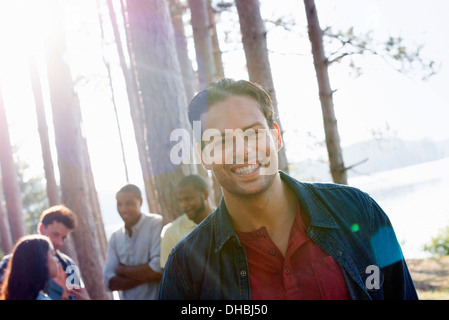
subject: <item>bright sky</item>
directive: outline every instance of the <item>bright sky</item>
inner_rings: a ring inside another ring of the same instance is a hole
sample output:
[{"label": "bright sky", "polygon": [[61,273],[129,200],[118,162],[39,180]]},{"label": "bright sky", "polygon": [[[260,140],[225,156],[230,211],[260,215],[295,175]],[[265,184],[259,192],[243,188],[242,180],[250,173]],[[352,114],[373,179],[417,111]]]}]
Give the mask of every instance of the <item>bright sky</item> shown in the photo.
[{"label": "bright sky", "polygon": [[[353,25],[360,32],[371,30],[376,39],[385,40],[388,35],[403,37],[408,45],[424,44],[423,54],[441,64],[440,72],[426,82],[406,77],[394,71],[379,58],[369,57],[358,59],[364,74],[357,78],[351,77],[347,64],[335,65],[330,70],[331,86],[335,89],[334,102],[342,143],[346,145],[372,138],[372,130],[381,130],[405,139],[420,139],[426,137],[438,140],[448,138],[449,100],[445,95],[449,81],[449,36],[447,38],[449,2],[445,0],[435,0],[425,3],[415,0],[340,0],[317,0],[317,6],[321,27],[331,26],[336,30],[345,30]],[[262,14],[265,19],[282,16],[295,20],[300,34],[289,34],[267,23],[269,48],[273,52],[270,57],[282,123],[286,130],[285,141],[290,161],[313,157],[309,147],[324,136],[316,82],[307,34],[304,8],[301,0],[262,0]],[[100,53],[98,21],[95,10],[95,0],[66,0],[68,16],[66,20],[71,62],[74,78],[84,73],[90,81],[77,89],[81,103],[85,129],[97,187],[99,194],[117,190],[125,181],[120,147],[106,73]],[[21,146],[20,156],[38,171],[42,165],[33,100],[26,67],[26,55],[36,53],[41,60],[40,38],[46,31],[46,1],[16,1],[0,0],[0,83],[6,107],[12,142]],[[111,55],[107,58],[113,63],[113,73],[118,79],[114,88],[119,109],[131,181],[141,181],[141,175],[127,103],[125,98],[116,57]],[[228,77],[246,78],[244,54],[240,51],[229,51],[224,54],[225,72]],[[48,110],[48,124],[51,129],[52,119]],[[322,157],[324,149],[315,152]],[[111,172],[115,173],[115,179],[111,182]],[[111,52],[111,46],[106,44],[105,48]],[[222,44],[223,48],[236,46]]]}]

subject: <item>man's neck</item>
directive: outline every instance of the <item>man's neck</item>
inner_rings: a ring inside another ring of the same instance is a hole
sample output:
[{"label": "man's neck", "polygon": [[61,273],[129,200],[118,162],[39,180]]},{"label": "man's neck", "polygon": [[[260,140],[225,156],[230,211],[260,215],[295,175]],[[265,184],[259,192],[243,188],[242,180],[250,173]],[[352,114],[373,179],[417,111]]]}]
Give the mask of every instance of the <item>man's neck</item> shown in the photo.
[{"label": "man's neck", "polygon": [[129,225],[128,226],[125,222],[125,228],[128,232],[129,236],[131,237],[133,233],[133,231],[132,227],[136,225],[138,223],[142,216],[142,215],[141,211],[137,219],[134,221]]},{"label": "man's neck", "polygon": [[197,224],[201,223],[212,211],[212,210],[209,204],[206,203],[204,209],[198,217],[191,220]]},{"label": "man's neck", "polygon": [[248,196],[239,196],[227,193],[224,193],[224,199],[235,230],[244,232],[248,232],[256,230],[263,226],[267,228],[268,232],[276,232],[287,227],[289,231],[295,215],[297,206],[297,199],[293,192],[281,179],[279,175],[277,175],[271,186],[266,190],[260,194]]}]

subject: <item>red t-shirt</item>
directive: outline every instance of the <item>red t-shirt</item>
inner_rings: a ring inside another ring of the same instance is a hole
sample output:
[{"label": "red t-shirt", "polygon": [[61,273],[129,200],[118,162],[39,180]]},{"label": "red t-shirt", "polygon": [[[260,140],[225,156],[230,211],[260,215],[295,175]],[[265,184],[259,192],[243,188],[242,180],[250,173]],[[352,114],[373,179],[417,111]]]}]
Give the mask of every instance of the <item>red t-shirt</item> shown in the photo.
[{"label": "red t-shirt", "polygon": [[306,227],[301,214],[299,206],[290,233],[288,247],[284,257],[270,238],[265,227],[252,232],[237,232],[238,236],[246,251],[249,269],[251,293],[251,300],[312,300],[329,299],[333,300],[350,299],[347,287],[339,264],[313,241],[306,233]]}]

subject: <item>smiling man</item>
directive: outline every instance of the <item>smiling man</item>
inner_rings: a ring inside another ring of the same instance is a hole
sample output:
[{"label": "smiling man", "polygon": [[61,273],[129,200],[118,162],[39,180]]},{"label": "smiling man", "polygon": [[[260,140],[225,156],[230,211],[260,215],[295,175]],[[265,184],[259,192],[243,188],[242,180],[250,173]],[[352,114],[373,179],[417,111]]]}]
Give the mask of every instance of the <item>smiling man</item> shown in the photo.
[{"label": "smiling man", "polygon": [[163,227],[161,235],[161,268],[165,268],[165,263],[168,257],[170,250],[184,237],[189,233],[213,211],[209,202],[209,188],[207,183],[201,176],[195,175],[189,175],[180,180],[177,186],[176,195],[180,209],[185,213]]},{"label": "smiling man", "polygon": [[127,184],[116,193],[117,209],[124,223],[123,227],[113,233],[108,244],[107,256],[104,271],[104,285],[112,291],[119,291],[121,300],[150,300],[158,298],[157,297],[161,275],[160,260],[160,235],[162,227],[162,216],[155,214],[146,214],[141,212],[141,206],[143,201],[140,189],[136,186],[132,184]]},{"label": "smiling man", "polygon": [[[278,170],[277,153],[282,146],[281,134],[275,121],[270,97],[259,85],[250,82],[222,79],[196,95],[189,105],[189,118],[191,123],[200,120],[204,131],[211,130],[212,134],[203,135],[201,143],[203,165],[214,174],[222,188],[223,196],[218,208],[172,250],[165,266],[159,297],[163,299],[350,299],[417,299],[416,292],[390,221],[380,207],[366,193],[344,185],[303,183]],[[235,136],[232,149],[226,141],[232,131],[237,136],[249,130],[257,133],[257,144],[248,139],[237,144]],[[204,151],[212,142],[214,151],[205,155]]]}]

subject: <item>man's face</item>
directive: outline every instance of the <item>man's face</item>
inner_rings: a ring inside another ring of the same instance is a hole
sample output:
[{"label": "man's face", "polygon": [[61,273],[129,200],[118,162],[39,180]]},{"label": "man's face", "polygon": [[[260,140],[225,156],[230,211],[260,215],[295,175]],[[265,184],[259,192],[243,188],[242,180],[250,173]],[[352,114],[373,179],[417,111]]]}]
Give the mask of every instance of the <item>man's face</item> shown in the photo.
[{"label": "man's face", "polygon": [[51,246],[50,246],[47,253],[47,262],[49,270],[50,276],[52,278],[54,278],[58,276],[59,270],[59,261],[55,254],[55,251],[53,247]]},{"label": "man's face", "polygon": [[39,233],[48,237],[49,237],[53,245],[54,249],[54,250],[58,250],[61,246],[62,247],[69,233],[69,229],[62,223],[57,221],[54,221],[46,226],[42,224],[39,227]]},{"label": "man's face", "polygon": [[[218,135],[213,135],[205,144],[202,155],[203,163],[207,170],[212,170],[219,183],[226,192],[242,195],[256,194],[265,190],[271,185],[277,172],[278,164],[277,152],[281,146],[280,133],[269,128],[265,117],[255,99],[247,96],[232,96],[225,100],[215,103],[209,107],[208,112],[201,117],[202,125],[206,132],[216,131]],[[220,151],[220,146],[213,151],[214,156],[212,161],[206,158],[212,144],[228,145],[229,137],[226,133],[239,131],[249,138],[245,133],[250,132],[257,133],[257,143],[250,143],[251,139],[246,139],[244,143],[237,143],[235,138],[230,137],[235,143],[231,144],[233,148],[223,148],[220,162]]]},{"label": "man's face", "polygon": [[178,189],[176,193],[178,203],[183,212],[188,216],[188,218],[194,221],[201,217],[205,210],[205,198],[202,192],[197,190],[191,185]]},{"label": "man's face", "polygon": [[142,204],[142,199],[137,197],[134,193],[130,192],[121,192],[116,195],[117,205],[117,209],[119,213],[125,224],[125,226],[130,227],[134,226],[138,221],[141,215],[140,209]]}]

